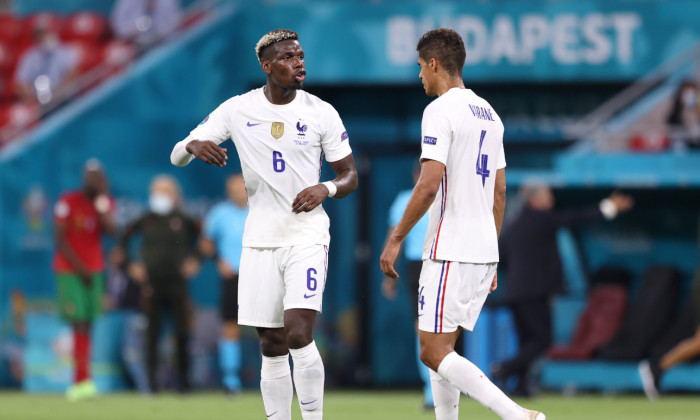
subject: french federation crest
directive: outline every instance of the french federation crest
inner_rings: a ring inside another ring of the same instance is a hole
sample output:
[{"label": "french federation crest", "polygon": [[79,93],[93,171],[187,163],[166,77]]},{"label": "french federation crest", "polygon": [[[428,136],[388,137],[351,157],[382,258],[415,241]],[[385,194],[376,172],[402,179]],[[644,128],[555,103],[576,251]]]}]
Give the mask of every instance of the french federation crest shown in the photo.
[{"label": "french federation crest", "polygon": [[273,122],[271,128],[271,135],[276,139],[280,139],[284,134],[284,123],[282,122]]}]

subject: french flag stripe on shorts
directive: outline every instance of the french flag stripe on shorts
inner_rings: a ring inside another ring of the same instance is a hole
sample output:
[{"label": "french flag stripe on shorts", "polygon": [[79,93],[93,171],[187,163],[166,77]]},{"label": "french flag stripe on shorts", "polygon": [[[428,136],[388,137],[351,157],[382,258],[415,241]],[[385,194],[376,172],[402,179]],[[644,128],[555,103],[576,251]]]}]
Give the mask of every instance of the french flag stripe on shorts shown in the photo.
[{"label": "french flag stripe on shorts", "polygon": [[445,274],[442,286],[442,295],[440,307],[440,323],[439,332],[442,333],[443,331],[444,306],[448,278],[450,266],[449,260],[446,267]]},{"label": "french flag stripe on shorts", "polygon": [[[435,333],[442,332],[442,309],[444,305],[442,302],[444,299],[444,288],[446,284],[447,275],[445,270],[446,262],[443,260],[438,290],[437,298],[436,302],[435,319]],[[447,262],[448,265],[448,272],[449,270],[449,262]]]}]

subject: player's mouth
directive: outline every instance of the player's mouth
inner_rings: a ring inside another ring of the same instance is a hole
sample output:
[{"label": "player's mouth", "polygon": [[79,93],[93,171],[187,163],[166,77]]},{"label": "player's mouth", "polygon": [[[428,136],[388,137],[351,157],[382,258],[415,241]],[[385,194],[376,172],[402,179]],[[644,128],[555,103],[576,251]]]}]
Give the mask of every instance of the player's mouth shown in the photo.
[{"label": "player's mouth", "polygon": [[296,80],[299,82],[303,82],[304,81],[306,76],[306,72],[305,71],[301,71],[295,75],[294,78]]}]

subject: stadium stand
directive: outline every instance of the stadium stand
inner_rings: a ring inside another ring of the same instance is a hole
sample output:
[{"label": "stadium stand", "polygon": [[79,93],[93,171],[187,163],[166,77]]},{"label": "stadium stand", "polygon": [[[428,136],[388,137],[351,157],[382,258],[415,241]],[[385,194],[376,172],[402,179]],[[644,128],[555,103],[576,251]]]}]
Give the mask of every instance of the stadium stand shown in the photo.
[{"label": "stadium stand", "polygon": [[[485,30],[492,30],[494,15],[522,17],[511,1],[499,8],[487,1],[468,7],[457,2],[440,12],[433,11],[427,3],[394,1],[359,5],[354,2],[290,1],[230,7],[233,2],[222,1],[214,13],[192,9],[184,18],[186,33],[146,55],[129,43],[114,40],[105,24],[109,10],[59,10],[43,16],[61,26],[61,37],[81,52],[81,85],[75,89],[85,93],[42,120],[43,110],[14,103],[13,70],[37,14],[0,15],[0,132],[22,139],[0,151],[0,190],[3,243],[20,245],[0,249],[0,316],[10,289],[27,287],[26,278],[39,279],[31,285],[30,299],[54,295],[48,261],[50,231],[28,227],[32,216],[23,204],[32,186],[39,185],[48,204],[60,190],[78,184],[70,169],[89,156],[100,156],[111,175],[124,222],[143,206],[142,185],[151,175],[171,169],[163,155],[223,99],[261,84],[262,79],[252,47],[265,28],[291,26],[303,34],[309,72],[308,89],[339,109],[350,134],[361,174],[361,189],[341,205],[324,202],[331,219],[345,221],[333,225],[332,275],[326,289],[327,302],[320,328],[324,349],[333,355],[327,366],[334,385],[401,386],[419,383],[413,357],[413,326],[406,291],[400,289],[397,302],[385,302],[379,295],[380,274],[375,264],[386,230],[385,215],[396,190],[411,187],[402,180],[415,163],[421,111],[429,100],[420,89],[414,58],[414,33],[422,19],[437,23],[462,16],[482,22]],[[607,230],[597,226],[560,234],[559,244],[568,284],[567,294],[554,300],[554,343],[563,346],[572,342],[577,321],[586,309],[591,274],[607,266],[620,266],[632,276],[629,297],[635,299],[644,272],[652,263],[675,266],[686,286],[697,266],[697,195],[700,188],[700,156],[696,151],[675,149],[665,130],[665,118],[679,83],[697,74],[697,39],[673,31],[692,27],[685,18],[700,10],[665,2],[607,2],[587,0],[586,5],[646,19],[633,38],[630,62],[616,56],[603,63],[565,64],[554,62],[551,46],[541,46],[532,62],[486,57],[465,70],[467,83],[492,103],[505,120],[509,191],[531,179],[542,179],[554,187],[559,202],[572,206],[597,200],[619,187],[636,196],[637,209]],[[636,362],[545,360],[537,374],[544,389],[559,391],[595,390],[606,392],[641,391]],[[502,360],[515,352],[512,317],[498,305],[485,309],[474,332],[465,337],[465,354],[487,373],[492,361]],[[222,190],[218,172],[199,164],[177,173],[194,211],[203,211]],[[673,368],[661,383],[664,390],[700,391],[700,363]],[[66,385],[37,369],[54,353],[28,358],[31,376],[24,389],[60,391]],[[42,331],[51,328],[60,339],[60,322],[35,307],[28,319],[29,338],[38,336],[34,349],[47,346]],[[101,345],[99,386],[105,390],[121,389],[125,385],[116,375],[109,344]],[[213,276],[211,267],[192,283],[193,298],[204,307],[217,301],[207,276]],[[255,340],[247,336],[246,385],[255,384],[257,372]],[[110,341],[106,330],[119,327],[119,319],[103,319],[98,327],[100,340]],[[406,57],[384,50],[409,38]],[[558,11],[543,13],[546,23],[557,18]],[[561,10],[578,13],[568,2],[559,3]],[[669,34],[668,45],[648,44],[665,38],[659,34]],[[511,194],[508,207],[518,200]],[[38,219],[47,220],[47,210]]]}]

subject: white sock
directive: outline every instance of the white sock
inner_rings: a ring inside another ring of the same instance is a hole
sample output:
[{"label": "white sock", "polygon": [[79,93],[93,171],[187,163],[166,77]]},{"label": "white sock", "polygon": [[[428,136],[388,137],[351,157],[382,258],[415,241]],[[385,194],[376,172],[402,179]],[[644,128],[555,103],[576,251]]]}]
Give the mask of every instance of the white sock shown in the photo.
[{"label": "white sock", "polygon": [[494,412],[504,420],[521,420],[526,419],[527,411],[509,398],[497,387],[472,363],[465,358],[460,356],[456,353],[452,352],[443,359],[438,368],[438,374],[463,393],[477,401]]},{"label": "white sock", "polygon": [[324,366],[319,352],[313,340],[310,344],[300,349],[290,349],[290,351],[294,365],[294,371],[293,373],[294,381],[303,419],[308,420],[323,419],[323,404],[325,375]]},{"label": "white sock", "polygon": [[435,410],[436,420],[458,420],[459,408],[460,391],[453,386],[436,372],[431,369],[429,371]]},{"label": "white sock", "polygon": [[273,357],[262,356],[261,380],[260,384],[266,416],[271,420],[291,420],[291,408],[293,396],[293,388],[289,358],[289,354],[281,356]]}]

